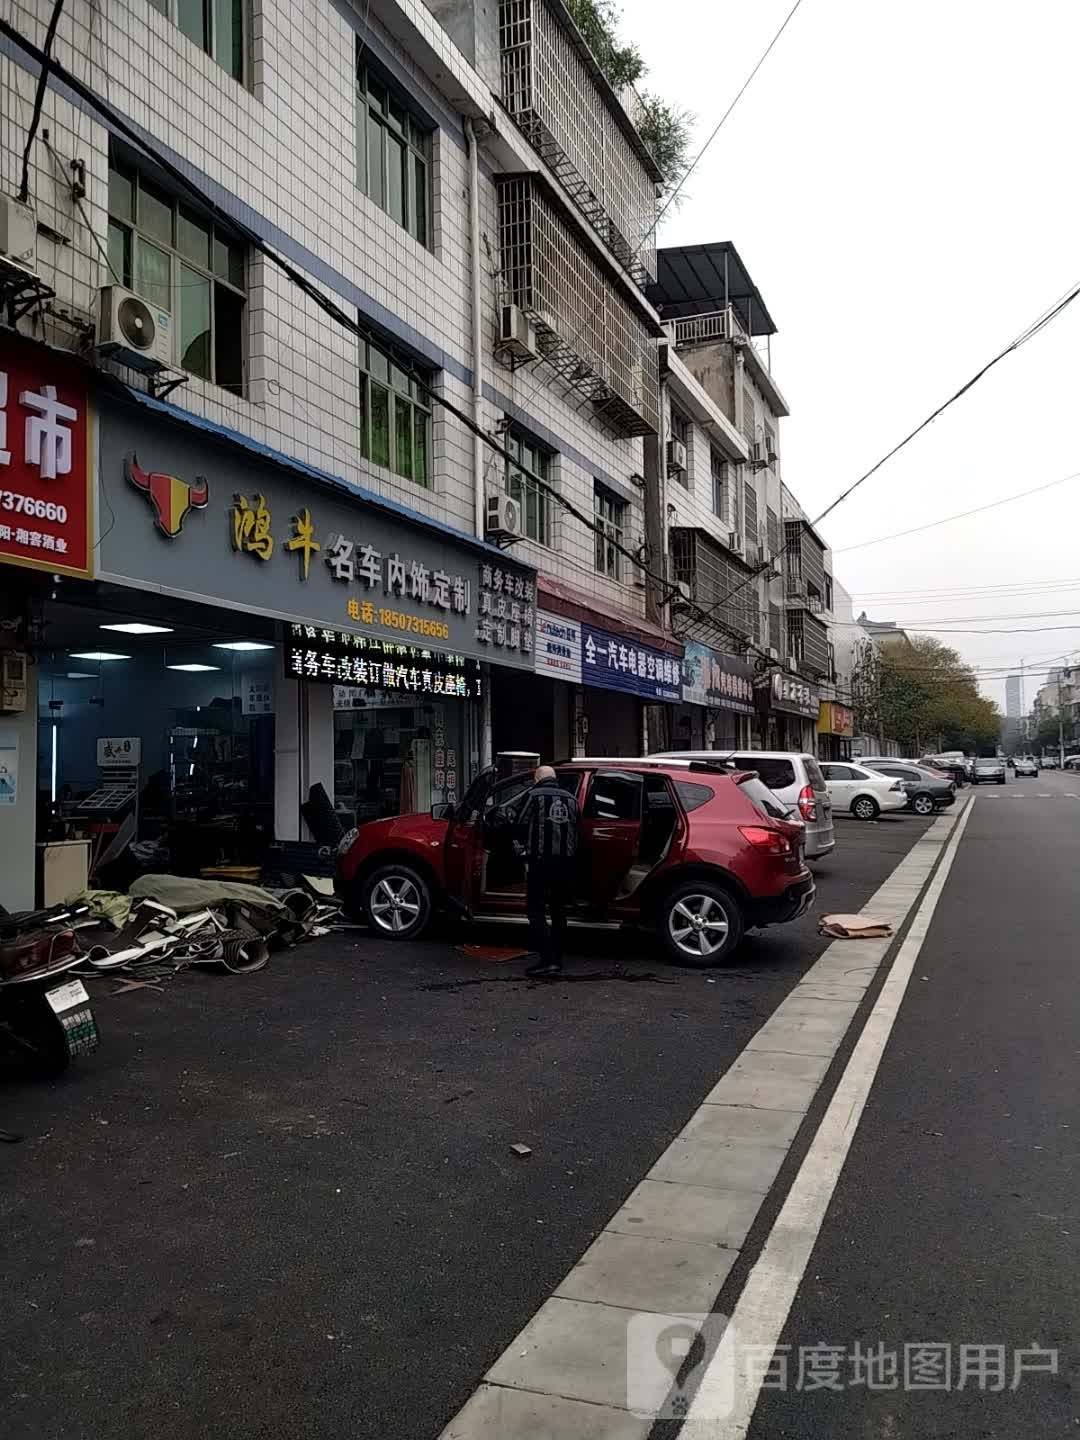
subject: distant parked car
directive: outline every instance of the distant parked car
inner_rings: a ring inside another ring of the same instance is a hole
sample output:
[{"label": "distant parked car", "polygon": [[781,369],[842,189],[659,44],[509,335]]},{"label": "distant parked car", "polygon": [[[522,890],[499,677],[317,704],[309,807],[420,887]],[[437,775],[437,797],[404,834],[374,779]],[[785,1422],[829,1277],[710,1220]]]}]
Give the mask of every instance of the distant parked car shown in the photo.
[{"label": "distant parked car", "polygon": [[741,771],[756,771],[763,782],[805,827],[805,855],[807,859],[819,859],[833,850],[836,842],[832,814],[832,801],[817,760],[814,756],[798,752],[739,751],[680,751],[649,757],[656,760],[672,758],[690,761],[721,762]]},{"label": "distant parked car", "polygon": [[1039,773],[1039,769],[1038,762],[1032,757],[1017,757],[1014,766],[1014,773],[1017,778],[1024,776],[1037,777]]},{"label": "distant parked car", "polygon": [[1052,756],[1044,756],[1039,763],[1043,769],[1049,771],[1053,770],[1055,771],[1059,769],[1059,762],[1057,758]]},{"label": "distant parked car", "polygon": [[907,808],[922,816],[930,815],[936,810],[955,804],[956,786],[952,779],[945,778],[910,761],[899,761],[886,757],[871,757],[861,762],[869,768],[902,781],[907,797]]},{"label": "distant parked car", "polygon": [[991,757],[977,757],[971,783],[975,785],[989,783],[1005,784],[1007,780],[1006,765],[1005,759],[999,755]]},{"label": "distant parked car", "polygon": [[967,767],[962,757],[938,755],[940,756],[924,756],[919,764],[924,767],[941,773],[955,780],[958,788],[963,788],[968,782],[969,777]]},{"label": "distant parked car", "polygon": [[821,768],[833,805],[834,812],[847,813],[862,821],[875,821],[881,812],[904,809],[909,801],[901,781],[854,762],[821,762]]}]

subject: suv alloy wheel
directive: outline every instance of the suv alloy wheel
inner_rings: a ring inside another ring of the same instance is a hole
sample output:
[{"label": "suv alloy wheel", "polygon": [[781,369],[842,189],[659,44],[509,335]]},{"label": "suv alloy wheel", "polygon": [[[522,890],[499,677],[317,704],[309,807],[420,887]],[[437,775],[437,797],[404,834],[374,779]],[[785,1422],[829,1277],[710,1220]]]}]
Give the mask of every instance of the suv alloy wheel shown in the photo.
[{"label": "suv alloy wheel", "polygon": [[677,963],[701,968],[721,963],[735,950],[741,940],[744,926],[741,908],[732,895],[715,881],[707,879],[679,883],[663,897],[658,910],[658,932],[668,954]]}]

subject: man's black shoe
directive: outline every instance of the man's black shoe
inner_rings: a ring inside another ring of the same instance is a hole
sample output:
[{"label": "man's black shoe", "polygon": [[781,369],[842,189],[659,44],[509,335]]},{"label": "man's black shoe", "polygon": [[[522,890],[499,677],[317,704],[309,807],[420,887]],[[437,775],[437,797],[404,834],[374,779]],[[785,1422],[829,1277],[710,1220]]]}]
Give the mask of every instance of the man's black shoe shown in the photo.
[{"label": "man's black shoe", "polygon": [[540,960],[525,968],[525,975],[530,978],[553,978],[559,976],[562,972],[561,962]]}]

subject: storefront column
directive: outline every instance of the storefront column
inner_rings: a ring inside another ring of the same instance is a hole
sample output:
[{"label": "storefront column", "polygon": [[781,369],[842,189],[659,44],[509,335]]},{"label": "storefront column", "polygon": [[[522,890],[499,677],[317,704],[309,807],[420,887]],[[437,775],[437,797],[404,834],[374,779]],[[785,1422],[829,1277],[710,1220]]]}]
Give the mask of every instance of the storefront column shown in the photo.
[{"label": "storefront column", "polygon": [[298,841],[301,834],[300,802],[305,798],[301,793],[301,763],[300,682],[284,675],[282,659],[279,654],[274,690],[275,722],[274,825],[274,836],[281,840]]},{"label": "storefront column", "polygon": [[585,756],[588,752],[588,741],[584,731],[585,708],[583,687],[574,685],[573,709],[572,758],[579,758]]},{"label": "storefront column", "polygon": [[274,792],[275,836],[282,840],[309,840],[313,838],[302,819],[300,806],[307,801],[311,785],[321,782],[332,800],[334,795],[333,750],[334,745],[333,686],[304,685],[281,674],[275,678],[275,787]]},{"label": "storefront column", "polygon": [[[312,786],[321,782],[332,802],[335,793],[334,774],[334,726],[333,687],[329,685],[305,685],[302,700],[306,710],[305,745],[301,786],[302,798],[306,800]],[[312,838],[308,831],[304,838]]]},{"label": "storefront column", "polygon": [[482,771],[493,764],[492,677],[490,665],[485,664],[482,668],[482,685],[479,724],[479,766]]},{"label": "storefront column", "polygon": [[36,862],[35,841],[38,782],[37,767],[37,667],[31,664],[27,667],[26,710],[0,715],[0,754],[8,765],[17,768],[15,804],[0,804],[0,853],[4,858],[0,886],[0,902],[9,910],[34,909]]}]

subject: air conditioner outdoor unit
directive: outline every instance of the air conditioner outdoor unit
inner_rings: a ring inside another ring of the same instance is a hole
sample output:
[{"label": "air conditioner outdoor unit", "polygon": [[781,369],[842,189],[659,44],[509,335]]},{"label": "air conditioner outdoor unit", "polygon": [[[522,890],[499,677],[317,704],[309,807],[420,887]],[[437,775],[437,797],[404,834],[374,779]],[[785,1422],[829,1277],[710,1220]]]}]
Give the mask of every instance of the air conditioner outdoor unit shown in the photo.
[{"label": "air conditioner outdoor unit", "polygon": [[780,656],[777,648],[770,646],[768,649],[768,654],[771,660],[775,661],[779,661]]},{"label": "air conditioner outdoor unit", "polygon": [[538,355],[535,332],[528,318],[520,308],[513,304],[503,304],[500,309],[500,328],[498,349],[520,360],[534,360]]},{"label": "air conditioner outdoor unit", "polygon": [[773,557],[769,564],[768,575],[770,579],[781,579],[783,572],[781,562],[778,557]]},{"label": "air conditioner outdoor unit", "polygon": [[98,345],[124,364],[136,369],[155,371],[172,364],[172,318],[169,312],[150,305],[125,287],[114,285],[101,289]]},{"label": "air conditioner outdoor unit", "polygon": [[734,553],[741,556],[744,552],[744,543],[743,536],[737,531],[730,531],[728,543],[730,550]]},{"label": "air conditioner outdoor unit", "polygon": [[755,467],[760,468],[766,466],[769,462],[765,440],[755,439],[751,445],[751,462]]},{"label": "air conditioner outdoor unit", "polygon": [[669,472],[685,473],[687,469],[687,448],[683,441],[674,438],[667,440],[666,453],[666,464]]},{"label": "air conditioner outdoor unit", "polygon": [[516,498],[504,492],[487,496],[485,519],[485,532],[488,539],[505,540],[520,538],[522,532],[521,504]]},{"label": "air conditioner outdoor unit", "polygon": [[765,445],[767,459],[769,463],[775,462],[778,457],[775,445],[775,439],[770,435],[766,434]]},{"label": "air conditioner outdoor unit", "polygon": [[0,195],[0,258],[12,265],[31,273],[36,273],[36,253],[37,231],[36,218],[32,209],[28,205],[8,196]]}]

